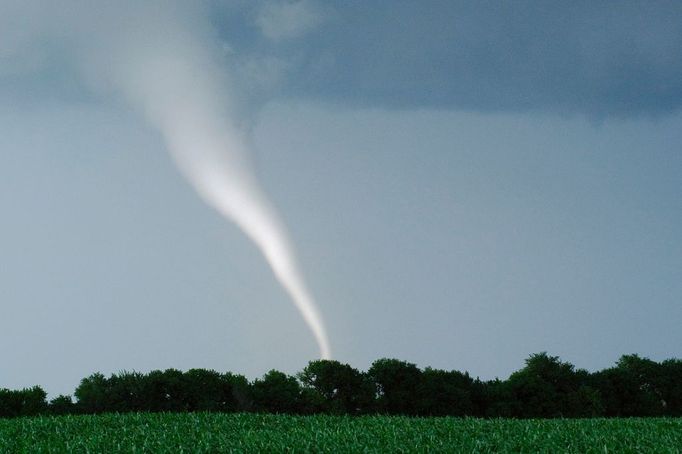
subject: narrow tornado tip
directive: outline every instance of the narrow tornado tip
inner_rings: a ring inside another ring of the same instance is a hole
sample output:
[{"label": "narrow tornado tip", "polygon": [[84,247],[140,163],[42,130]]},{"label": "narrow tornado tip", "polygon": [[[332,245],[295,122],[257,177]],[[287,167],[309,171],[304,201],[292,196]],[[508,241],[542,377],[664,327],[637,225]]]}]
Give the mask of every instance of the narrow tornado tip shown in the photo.
[{"label": "narrow tornado tip", "polygon": [[331,351],[328,345],[323,345],[325,346],[320,346],[320,359],[327,360],[331,360],[332,356]]}]

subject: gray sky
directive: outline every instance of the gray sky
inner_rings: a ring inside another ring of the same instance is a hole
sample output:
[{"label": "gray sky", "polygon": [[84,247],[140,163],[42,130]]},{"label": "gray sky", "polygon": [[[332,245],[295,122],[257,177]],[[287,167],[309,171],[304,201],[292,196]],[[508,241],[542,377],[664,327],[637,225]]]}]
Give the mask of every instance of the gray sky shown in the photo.
[{"label": "gray sky", "polygon": [[[396,357],[428,366],[469,371],[484,378],[505,377],[531,353],[545,350],[579,366],[594,370],[609,366],[622,354],[635,352],[657,359],[680,356],[682,341],[682,152],[682,9],[676,2],[522,2],[511,9],[503,3],[457,2],[241,2],[120,2],[114,6],[73,0],[56,7],[51,2],[0,0],[0,358],[0,388],[42,384],[50,394],[69,393],[91,372],[201,367],[258,376],[271,368],[295,373],[318,354],[312,335],[258,250],[240,230],[203,202],[171,160],[164,137],[136,103],[118,89],[116,78],[130,70],[107,51],[143,48],[146,54],[185,55],[198,46],[214,57],[230,120],[248,132],[254,171],[287,227],[303,274],[326,324],[334,357],[364,370],[378,357]],[[119,31],[140,29],[153,38]]]}]

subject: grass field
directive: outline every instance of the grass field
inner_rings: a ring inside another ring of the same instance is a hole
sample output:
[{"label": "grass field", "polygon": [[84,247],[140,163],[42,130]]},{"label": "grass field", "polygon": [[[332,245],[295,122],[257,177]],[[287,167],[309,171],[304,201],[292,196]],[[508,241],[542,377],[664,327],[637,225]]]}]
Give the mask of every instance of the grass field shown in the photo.
[{"label": "grass field", "polygon": [[192,414],[138,414],[20,418],[0,421],[0,453],[76,452],[241,452],[280,452],[285,450],[327,452],[420,452],[429,451],[466,452],[635,452],[682,453],[682,419],[594,419],[572,420],[534,420],[380,417],[382,416],[351,417],[314,416],[302,417],[277,415],[196,413]]}]

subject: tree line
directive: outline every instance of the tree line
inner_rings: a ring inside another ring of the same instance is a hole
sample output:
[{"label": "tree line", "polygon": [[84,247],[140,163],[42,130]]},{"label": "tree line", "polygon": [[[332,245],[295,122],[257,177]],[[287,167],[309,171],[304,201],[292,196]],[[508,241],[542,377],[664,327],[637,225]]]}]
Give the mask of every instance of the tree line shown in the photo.
[{"label": "tree line", "polygon": [[94,414],[106,412],[267,412],[271,413],[356,415],[369,414],[535,418],[578,417],[682,416],[682,360],[674,359],[657,362],[635,355],[623,355],[614,367],[591,373],[543,352],[529,356],[524,366],[505,380],[482,381],[464,372],[426,368],[422,370],[412,363],[395,359],[378,359],[365,373],[335,360],[313,360],[294,377],[272,369],[261,378],[249,381],[245,376],[202,369],[153,371],[146,373],[124,371],[109,377],[96,373],[82,380],[74,393],[74,397],[61,395],[48,402],[46,392],[38,386],[21,390],[0,389],[0,417],[77,414]]}]

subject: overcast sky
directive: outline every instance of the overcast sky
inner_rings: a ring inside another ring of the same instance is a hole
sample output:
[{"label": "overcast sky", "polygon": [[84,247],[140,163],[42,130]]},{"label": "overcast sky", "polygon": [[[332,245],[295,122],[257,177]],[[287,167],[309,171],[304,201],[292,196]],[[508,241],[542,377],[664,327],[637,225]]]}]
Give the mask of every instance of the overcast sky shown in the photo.
[{"label": "overcast sky", "polygon": [[[319,354],[313,336],[256,247],[240,229],[209,206],[175,166],[159,128],[119,80],[135,69],[123,63],[129,53],[208,61],[230,122],[245,132],[255,173],[288,230],[303,274],[326,325],[334,358],[364,370],[379,357],[393,357],[439,368],[466,370],[481,378],[506,377],[532,352],[547,351],[588,370],[610,367],[621,354],[638,353],[656,360],[682,356],[682,79],[682,5],[678,2],[542,2],[180,1],[121,2],[0,0],[0,387],[17,388],[41,383],[50,394],[71,393],[80,379],[94,372],[203,367],[257,377],[273,367],[293,374]],[[193,96],[191,89],[173,95],[175,110]]]}]

